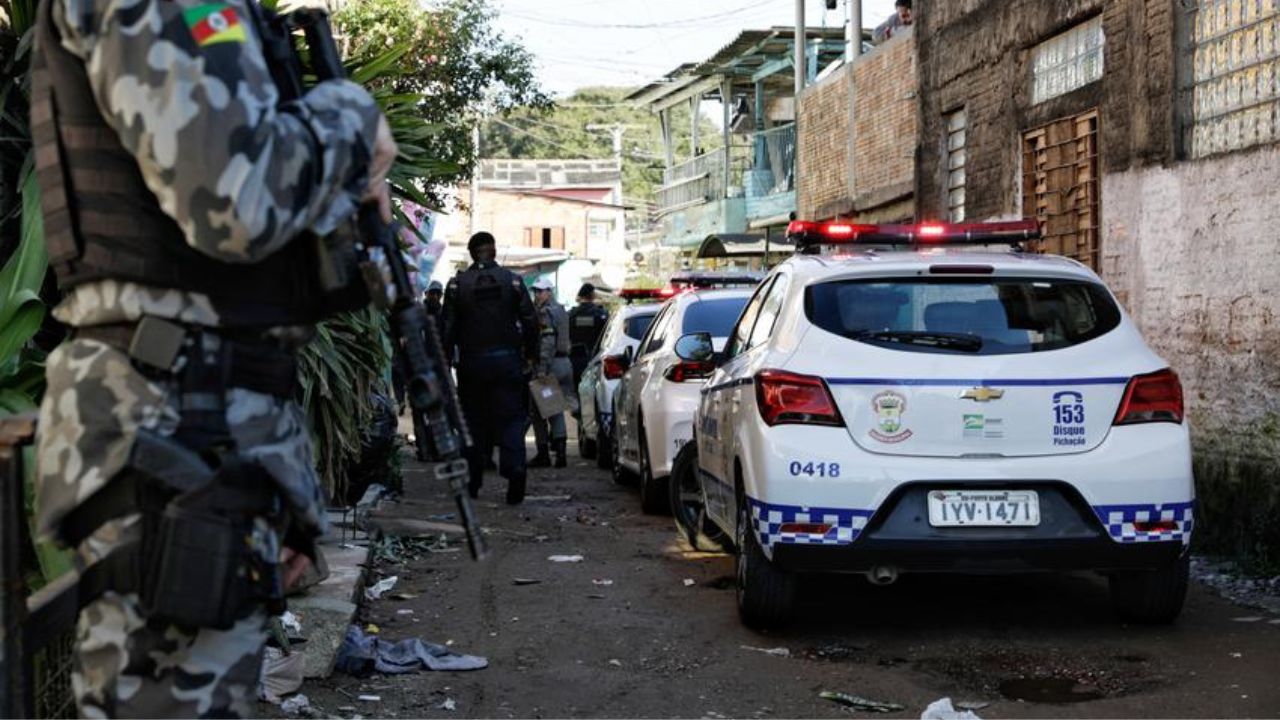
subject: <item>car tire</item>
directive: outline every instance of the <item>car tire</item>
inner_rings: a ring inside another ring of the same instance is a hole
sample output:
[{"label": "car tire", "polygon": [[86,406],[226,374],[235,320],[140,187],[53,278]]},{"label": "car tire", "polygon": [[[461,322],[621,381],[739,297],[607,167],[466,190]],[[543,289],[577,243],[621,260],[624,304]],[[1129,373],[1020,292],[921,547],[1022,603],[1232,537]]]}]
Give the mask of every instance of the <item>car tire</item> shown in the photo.
[{"label": "car tire", "polygon": [[1182,558],[1162,568],[1148,571],[1127,571],[1109,576],[1109,586],[1113,607],[1119,617],[1126,621],[1141,624],[1170,624],[1177,618],[1183,606],[1188,587],[1189,571],[1189,554],[1184,554]]},{"label": "car tire", "polygon": [[599,416],[597,413],[597,428],[595,445],[596,451],[596,464],[600,469],[609,470],[612,468],[612,443],[609,435],[606,431],[604,423],[599,420]]},{"label": "car tire", "polygon": [[647,434],[643,425],[641,424],[639,442],[640,467],[639,484],[642,511],[646,514],[653,515],[661,515],[670,511],[670,501],[667,491],[669,484],[665,479],[659,480],[653,476]]},{"label": "car tire", "polygon": [[610,443],[611,471],[612,479],[616,484],[623,485],[632,485],[635,481],[635,477],[633,473],[622,465],[619,445],[616,441],[616,428],[613,434],[614,441]]},{"label": "car tire", "polygon": [[598,447],[594,439],[588,439],[584,430],[584,425],[579,417],[577,424],[577,432],[579,455],[584,459],[590,460],[597,457]]},{"label": "car tire", "polygon": [[736,535],[736,544],[739,550],[736,556],[737,601],[740,618],[745,625],[755,630],[767,630],[783,626],[789,619],[796,592],[797,579],[795,575],[777,568],[765,557],[755,533],[750,530],[751,522],[746,502],[739,505]]},{"label": "car tire", "polygon": [[672,472],[668,484],[668,493],[671,513],[678,531],[695,551],[729,551],[732,546],[729,537],[707,517],[699,480],[697,476],[698,466],[697,444],[694,439],[683,446],[673,462]]}]

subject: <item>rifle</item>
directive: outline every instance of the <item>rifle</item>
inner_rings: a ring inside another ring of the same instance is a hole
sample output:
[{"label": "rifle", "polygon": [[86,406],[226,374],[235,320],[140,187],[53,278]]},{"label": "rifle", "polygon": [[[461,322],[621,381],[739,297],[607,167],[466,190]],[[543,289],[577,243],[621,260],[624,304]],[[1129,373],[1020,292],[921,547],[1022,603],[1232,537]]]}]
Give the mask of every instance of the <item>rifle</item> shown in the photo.
[{"label": "rifle", "polygon": [[[364,206],[359,212],[355,242],[367,284],[376,302],[386,298],[381,275],[368,260],[370,250],[379,250],[389,266],[394,295],[389,308],[392,331],[406,380],[406,389],[415,427],[415,443],[418,457],[435,462],[435,478],[448,483],[453,493],[472,556],[482,560],[488,552],[466,488],[468,466],[462,452],[472,443],[433,318],[427,315],[413,289],[398,241],[398,224],[383,222],[376,207]],[[267,13],[263,47],[283,100],[299,97],[304,93],[303,62],[294,42],[295,31],[301,30],[306,45],[307,69],[319,81],[346,78],[326,12],[308,8],[281,15]],[[321,239],[321,258],[342,257],[350,241],[336,235]],[[342,286],[344,262],[323,264],[326,285]]]}]

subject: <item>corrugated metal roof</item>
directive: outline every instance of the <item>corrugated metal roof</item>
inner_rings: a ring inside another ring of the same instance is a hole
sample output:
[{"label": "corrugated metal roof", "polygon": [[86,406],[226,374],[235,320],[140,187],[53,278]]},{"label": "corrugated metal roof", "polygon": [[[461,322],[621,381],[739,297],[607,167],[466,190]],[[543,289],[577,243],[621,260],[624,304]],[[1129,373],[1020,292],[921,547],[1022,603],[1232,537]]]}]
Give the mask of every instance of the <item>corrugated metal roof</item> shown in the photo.
[{"label": "corrugated metal roof", "polygon": [[[732,73],[735,66],[742,68],[744,73],[769,61],[783,57],[790,57],[793,52],[795,27],[775,26],[767,29],[744,30],[736,37],[705,60],[681,64],[661,78],[650,83],[626,96],[625,100],[634,102],[651,95],[651,100],[656,100],[668,94],[657,92],[664,88],[674,91],[699,79]],[[805,35],[809,40],[842,41],[844,36],[843,28],[808,27]]]}]

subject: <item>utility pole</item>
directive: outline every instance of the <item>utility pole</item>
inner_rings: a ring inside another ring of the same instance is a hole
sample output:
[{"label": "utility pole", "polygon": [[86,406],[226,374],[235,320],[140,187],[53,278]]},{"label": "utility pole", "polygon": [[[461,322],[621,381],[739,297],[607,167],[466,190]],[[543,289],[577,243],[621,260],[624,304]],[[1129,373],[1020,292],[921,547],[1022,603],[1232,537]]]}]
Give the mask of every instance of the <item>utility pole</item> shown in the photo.
[{"label": "utility pole", "polygon": [[846,36],[846,62],[851,62],[862,54],[862,0],[845,0],[848,13],[848,24]]},{"label": "utility pole", "polygon": [[473,127],[471,137],[475,164],[470,184],[469,205],[469,237],[477,232],[476,225],[476,207],[478,200],[478,192],[479,176],[481,168],[480,163],[480,127],[481,119],[477,118]]},{"label": "utility pole", "polygon": [[[610,132],[612,139],[612,150],[618,166],[619,173],[621,173],[623,164],[623,139],[626,132],[630,129],[638,129],[638,126],[618,123],[611,124],[588,124],[584,129],[594,132]],[[621,205],[621,188],[614,201]]]},{"label": "utility pole", "polygon": [[805,15],[805,0],[796,0],[795,7],[794,65],[795,79],[795,94],[797,99],[805,87],[807,67],[806,58],[806,45],[807,39]]}]

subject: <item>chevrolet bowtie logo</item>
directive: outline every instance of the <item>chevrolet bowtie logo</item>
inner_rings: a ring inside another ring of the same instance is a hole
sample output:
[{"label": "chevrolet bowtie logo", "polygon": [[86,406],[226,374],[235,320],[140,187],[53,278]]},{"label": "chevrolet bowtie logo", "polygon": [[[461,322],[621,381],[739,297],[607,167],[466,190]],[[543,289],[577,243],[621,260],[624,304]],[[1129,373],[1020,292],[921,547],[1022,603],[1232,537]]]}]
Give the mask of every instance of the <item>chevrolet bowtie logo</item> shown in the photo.
[{"label": "chevrolet bowtie logo", "polygon": [[975,387],[967,390],[959,396],[962,399],[970,399],[979,402],[989,402],[989,401],[1002,398],[1004,394],[1004,390],[987,387]]}]

